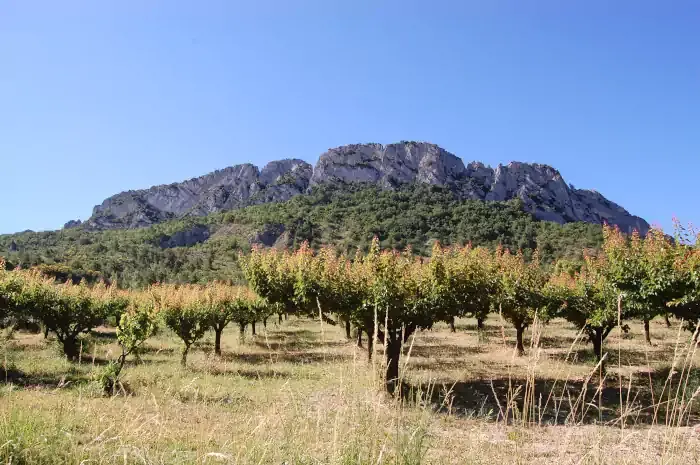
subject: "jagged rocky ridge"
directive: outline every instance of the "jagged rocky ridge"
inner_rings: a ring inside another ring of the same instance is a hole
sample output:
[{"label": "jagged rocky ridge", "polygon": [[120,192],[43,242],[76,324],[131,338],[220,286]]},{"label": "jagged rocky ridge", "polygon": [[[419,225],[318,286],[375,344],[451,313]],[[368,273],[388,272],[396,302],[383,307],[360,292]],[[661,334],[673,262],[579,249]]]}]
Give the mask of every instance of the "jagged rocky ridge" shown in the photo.
[{"label": "jagged rocky ridge", "polygon": [[94,208],[92,216],[85,223],[69,222],[66,227],[84,227],[92,229],[135,228],[189,215],[199,216],[259,203],[284,201],[307,191],[317,184],[368,183],[391,189],[403,184],[417,182],[449,187],[461,198],[499,201],[520,198],[525,208],[539,219],[561,223],[578,221],[613,224],[628,232],[635,229],[644,235],[649,228],[648,223],[593,190],[576,189],[566,183],[558,171],[548,165],[513,162],[493,168],[475,161],[465,166],[461,159],[436,145],[428,143],[403,142],[395,144],[354,144],[331,149],[320,156],[315,168],[302,160],[288,159],[270,162],[261,170],[251,164],[237,165],[179,183],[157,186],[143,190],[123,192],[109,198]]}]

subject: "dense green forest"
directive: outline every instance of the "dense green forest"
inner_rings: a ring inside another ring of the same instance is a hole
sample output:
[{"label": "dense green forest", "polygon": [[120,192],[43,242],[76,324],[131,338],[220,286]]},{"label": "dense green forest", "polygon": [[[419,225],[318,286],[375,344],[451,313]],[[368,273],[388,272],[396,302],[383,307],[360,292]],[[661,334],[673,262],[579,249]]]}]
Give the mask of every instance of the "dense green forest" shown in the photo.
[{"label": "dense green forest", "polygon": [[262,204],[204,217],[192,217],[134,230],[91,231],[82,227],[48,232],[27,232],[0,236],[0,252],[11,264],[20,266],[51,265],[54,273],[72,279],[82,276],[94,277],[96,273],[125,287],[140,287],[156,281],[185,282],[204,282],[212,279],[241,280],[241,272],[237,262],[239,253],[247,253],[254,243],[279,247],[294,247],[307,240],[313,248],[328,243],[343,251],[367,250],[374,235],[380,239],[382,247],[403,249],[410,246],[416,254],[428,255],[435,239],[446,245],[467,243],[495,247],[500,244],[511,249],[522,249],[528,256],[536,247],[547,264],[559,258],[579,258],[583,249],[598,249],[602,243],[602,229],[600,225],[581,223],[558,224],[536,220],[531,214],[524,212],[519,201],[493,202],[457,199],[449,189],[423,185],[408,185],[396,190],[384,191],[374,187],[350,186],[343,188],[321,185],[307,195],[297,196],[286,202]]}]

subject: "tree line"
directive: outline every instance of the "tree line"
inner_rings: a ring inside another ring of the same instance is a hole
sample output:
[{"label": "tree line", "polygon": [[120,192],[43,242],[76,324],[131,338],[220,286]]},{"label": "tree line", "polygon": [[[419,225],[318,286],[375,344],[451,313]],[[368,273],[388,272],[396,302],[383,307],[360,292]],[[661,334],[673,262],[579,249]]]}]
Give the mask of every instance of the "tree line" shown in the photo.
[{"label": "tree line", "polygon": [[[86,226],[55,231],[29,232],[0,236],[0,254],[13,264],[27,268],[44,264],[47,272],[74,279],[83,275],[89,280],[95,276],[118,282],[121,287],[140,289],[156,282],[189,283],[204,284],[213,280],[243,282],[238,260],[238,252],[249,253],[252,243],[260,242],[297,249],[305,240],[315,249],[332,244],[336,249],[353,255],[355,250],[368,251],[373,236],[378,236],[382,248],[402,250],[409,246],[416,255],[430,256],[432,241],[438,240],[443,244],[463,244],[468,242],[493,249],[499,244],[512,250],[522,249],[528,257],[536,247],[543,262],[550,263],[562,257],[579,258],[584,248],[600,248],[602,241],[601,225],[577,222],[562,225],[537,219],[523,211],[520,201],[492,202],[459,199],[447,188],[417,184],[403,186],[390,191],[360,185],[338,186],[317,186],[308,194],[296,196],[285,202],[256,205],[201,217],[194,216],[136,229],[93,231]],[[193,238],[192,230],[205,227],[210,235],[177,246],[169,239],[180,236]]]},{"label": "tree line", "polygon": [[205,285],[187,284],[155,284],[141,291],[127,291],[101,281],[89,285],[85,279],[76,284],[70,280],[61,283],[54,276],[44,274],[42,268],[7,271],[0,259],[0,326],[24,327],[43,331],[45,337],[54,334],[68,360],[77,361],[81,357],[82,341],[81,336],[104,324],[113,324],[116,328],[116,337],[122,353],[107,366],[102,380],[106,390],[111,392],[116,386],[128,356],[137,353],[147,339],[154,335],[160,325],[167,327],[182,341],[181,364],[186,367],[188,352],[210,329],[215,333],[215,353],[221,356],[221,334],[232,321],[238,323],[242,338],[248,325],[253,325],[253,335],[256,321],[265,321],[278,307],[260,298],[246,286],[236,286],[221,282],[212,282]]},{"label": "tree line", "polygon": [[385,347],[387,390],[394,392],[398,378],[401,348],[417,330],[430,328],[440,320],[454,326],[454,318],[468,316],[476,318],[480,328],[489,313],[496,312],[514,327],[516,334],[516,352],[522,356],[524,349],[524,333],[536,318],[544,322],[557,317],[566,319],[587,336],[597,360],[602,361],[604,341],[613,329],[624,321],[638,319],[643,321],[647,340],[650,344],[649,321],[657,316],[671,314],[685,321],[686,327],[694,332],[700,313],[700,250],[682,237],[673,240],[654,228],[642,239],[636,232],[629,237],[613,227],[603,226],[603,250],[586,252],[580,261],[560,260],[552,266],[544,266],[536,249],[530,257],[501,247],[494,250],[473,246],[444,247],[435,242],[429,257],[416,256],[410,251],[382,250],[376,237],[367,253],[350,256],[336,253],[330,246],[315,251],[305,244],[295,251],[257,248],[239,259],[250,287],[261,296],[291,311],[326,319],[328,314],[345,323],[348,338],[351,324],[358,329],[358,343],[363,333],[367,335],[368,357],[373,356],[375,339]]},{"label": "tree line", "polygon": [[115,326],[122,353],[110,366],[104,381],[106,389],[114,390],[126,360],[163,324],[182,340],[181,364],[185,365],[190,348],[211,329],[215,335],[215,353],[221,354],[221,334],[230,323],[236,322],[242,335],[247,325],[264,322],[273,314],[291,313],[345,326],[347,338],[355,326],[359,345],[364,334],[369,358],[377,351],[376,342],[383,344],[386,361],[386,387],[391,393],[397,388],[402,347],[417,330],[429,329],[439,321],[454,325],[454,318],[468,316],[476,318],[480,329],[488,313],[497,312],[515,328],[517,354],[524,353],[524,335],[535,319],[566,318],[587,336],[597,360],[603,359],[605,339],[622,320],[642,319],[649,342],[649,321],[656,316],[672,314],[684,321],[688,329],[695,331],[700,312],[700,249],[680,237],[672,241],[659,230],[651,230],[644,239],[635,233],[629,237],[606,225],[602,250],[589,252],[582,261],[561,260],[545,267],[537,250],[529,256],[502,247],[442,246],[436,241],[428,258],[414,254],[410,247],[402,251],[382,249],[376,237],[367,251],[348,256],[327,245],[316,250],[304,243],[296,250],[254,248],[238,258],[248,285],[240,286],[214,281],[207,284],[155,284],[139,291],[126,291],[100,281],[91,284],[68,279],[61,285],[38,269],[7,271],[0,265],[0,321],[40,325],[46,334],[54,332],[68,360],[79,358],[81,335],[110,320]]}]

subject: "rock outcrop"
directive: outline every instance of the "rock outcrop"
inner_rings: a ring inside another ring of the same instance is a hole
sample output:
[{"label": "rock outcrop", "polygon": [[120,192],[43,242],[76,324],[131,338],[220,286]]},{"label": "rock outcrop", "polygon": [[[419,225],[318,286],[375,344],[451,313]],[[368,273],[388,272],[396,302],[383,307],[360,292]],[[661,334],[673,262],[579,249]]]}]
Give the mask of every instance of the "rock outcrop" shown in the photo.
[{"label": "rock outcrop", "polygon": [[190,228],[185,230],[179,231],[171,235],[164,235],[159,238],[158,243],[159,247],[163,248],[186,247],[194,245],[206,241],[210,236],[209,228],[205,225],[195,225]]},{"label": "rock outcrop", "polygon": [[[513,162],[493,168],[476,161],[465,166],[460,158],[433,144],[421,142],[402,142],[395,144],[354,144],[331,149],[320,156],[315,168],[301,160],[289,159],[270,162],[261,170],[251,164],[237,165],[180,183],[158,186],[144,190],[124,192],[109,198],[94,208],[93,215],[82,227],[98,229],[139,227],[189,215],[198,216],[260,203],[285,201],[296,195],[306,193],[315,185],[338,185],[358,183],[374,184],[389,190],[408,183],[425,183],[451,188],[460,198],[500,201],[521,198],[525,209],[540,219],[562,223],[577,221],[613,224],[628,232],[635,229],[644,235],[649,228],[649,224],[595,191],[576,189],[566,183],[558,171],[548,165]],[[260,242],[268,242],[273,239],[265,237]]]},{"label": "rock outcrop", "polygon": [[282,224],[265,224],[261,230],[256,232],[250,239],[251,244],[267,246],[268,247],[272,247],[285,232],[285,226]]},{"label": "rock outcrop", "polygon": [[301,160],[282,160],[269,163],[261,170],[251,164],[243,164],[230,167],[196,178],[179,183],[157,186],[143,190],[123,192],[107,199],[101,204],[94,208],[91,218],[85,222],[85,226],[91,229],[136,228],[189,215],[200,216],[216,212],[239,208],[251,204],[286,200],[307,190],[313,169],[309,164]]},{"label": "rock outcrop", "polygon": [[319,184],[337,182],[349,183],[362,182],[376,183],[388,189],[401,184],[419,182],[440,185],[452,185],[463,176],[465,168],[461,159],[434,144],[409,142],[386,145],[377,144],[355,144],[332,149],[321,155],[311,179],[312,184]]},{"label": "rock outcrop", "polygon": [[648,223],[641,218],[632,215],[623,208],[594,191],[576,189],[566,183],[558,171],[548,165],[513,162],[493,169],[479,162],[473,162],[465,166],[460,158],[433,144],[412,142],[386,145],[374,144],[349,145],[329,150],[320,157],[311,179],[311,184],[338,183],[375,183],[389,189],[401,184],[418,182],[451,187],[461,198],[500,201],[521,198],[526,210],[534,214],[538,219],[562,223],[580,221],[615,225],[627,233],[635,229],[644,235],[649,229]]},{"label": "rock outcrop", "polygon": [[70,220],[64,224],[64,229],[69,229],[78,227],[83,224],[81,220]]}]

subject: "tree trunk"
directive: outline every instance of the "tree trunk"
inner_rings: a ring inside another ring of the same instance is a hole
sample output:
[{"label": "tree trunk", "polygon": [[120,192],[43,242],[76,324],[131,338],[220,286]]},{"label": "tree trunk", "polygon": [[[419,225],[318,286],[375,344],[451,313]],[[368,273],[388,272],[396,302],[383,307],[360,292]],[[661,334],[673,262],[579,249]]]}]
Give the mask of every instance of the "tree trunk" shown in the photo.
[{"label": "tree trunk", "polygon": [[452,333],[454,333],[456,332],[455,323],[455,317],[452,317],[449,323],[450,329]]},{"label": "tree trunk", "polygon": [[593,345],[593,350],[596,362],[600,362],[603,356],[602,331],[597,329],[590,334],[590,339]]},{"label": "tree trunk", "polygon": [[189,350],[190,346],[189,345],[185,345],[181,353],[181,366],[184,368],[186,368],[187,362],[187,357]]},{"label": "tree trunk", "polygon": [[357,346],[358,348],[362,348],[362,329],[358,327],[357,330]]},{"label": "tree trunk", "polygon": [[252,335],[255,336],[256,334],[256,321],[252,321],[251,325],[252,331]]},{"label": "tree trunk", "polygon": [[373,332],[370,331],[366,331],[368,336],[367,351],[368,349],[368,361],[371,361],[373,352],[374,338]]},{"label": "tree trunk", "polygon": [[219,326],[218,326],[214,328],[215,332],[215,353],[218,357],[222,355],[221,348],[221,336],[223,331],[223,327]]},{"label": "tree trunk", "polygon": [[589,337],[593,345],[594,354],[596,362],[601,364],[601,369],[602,373],[606,373],[606,367],[603,361],[604,352],[603,343],[605,339],[611,331],[612,327],[606,328],[596,328],[591,332],[589,332]]},{"label": "tree trunk", "polygon": [[69,335],[61,338],[59,337],[60,342],[62,343],[63,351],[65,355],[69,361],[77,361],[79,357],[79,353],[80,351],[77,339],[77,337]]},{"label": "tree trunk", "polygon": [[118,383],[119,385],[119,378],[125,364],[127,353],[123,352],[118,359],[118,363],[113,374],[109,378],[105,380],[105,384],[103,386],[105,394],[112,396],[116,394]]},{"label": "tree trunk", "polygon": [[345,327],[346,337],[348,340],[352,339],[351,330],[351,324],[349,319],[346,319],[345,323]]},{"label": "tree trunk", "polygon": [[242,322],[240,322],[239,325],[239,338],[241,343],[244,342],[245,338],[245,334],[246,324]]},{"label": "tree trunk", "polygon": [[49,331],[50,331],[48,326],[44,326],[44,330],[43,333],[44,339],[47,339],[48,337]]},{"label": "tree trunk", "polygon": [[283,318],[282,313],[279,313],[278,316],[278,324],[281,325],[283,320]]},{"label": "tree trunk", "polygon": [[516,328],[516,348],[518,356],[520,356],[524,355],[524,348],[523,337],[525,329],[525,325],[517,325]]},{"label": "tree trunk", "polygon": [[671,327],[671,323],[669,318],[669,314],[667,313],[665,314],[664,315],[665,321],[667,328],[669,328]]},{"label": "tree trunk", "polygon": [[477,318],[477,328],[479,331],[483,330],[485,325],[484,324],[484,319],[482,318]]},{"label": "tree trunk", "polygon": [[401,351],[401,344],[400,335],[392,334],[386,334],[386,361],[387,365],[386,372],[386,389],[390,394],[394,395],[399,385],[399,362]]},{"label": "tree trunk", "polygon": [[289,314],[287,313],[285,313],[285,321],[288,320]]},{"label": "tree trunk", "polygon": [[650,345],[652,344],[650,334],[650,327],[649,320],[644,320],[644,324],[645,338],[647,344]]},{"label": "tree trunk", "polygon": [[263,326],[265,330],[267,327],[267,318],[264,318],[263,321]]}]

